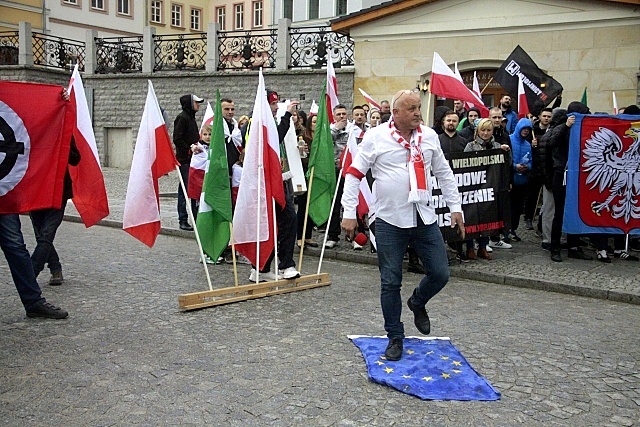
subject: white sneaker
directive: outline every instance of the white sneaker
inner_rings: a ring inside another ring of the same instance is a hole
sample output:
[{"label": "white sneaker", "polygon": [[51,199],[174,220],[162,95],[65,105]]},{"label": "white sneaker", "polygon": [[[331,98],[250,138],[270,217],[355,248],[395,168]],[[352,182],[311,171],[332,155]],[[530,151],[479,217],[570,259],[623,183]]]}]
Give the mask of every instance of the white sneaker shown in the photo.
[{"label": "white sneaker", "polygon": [[496,242],[491,241],[490,244],[493,247],[501,249],[511,249],[512,247],[512,245],[503,241],[504,240],[498,240],[500,241]]},{"label": "white sneaker", "polygon": [[[272,281],[276,281],[275,274],[272,272],[268,272],[264,273],[262,271],[259,275],[260,282]],[[252,268],[250,274],[249,281],[254,282],[256,282],[257,273],[256,269]]]},{"label": "white sneaker", "polygon": [[289,267],[283,270],[279,270],[279,275],[283,278],[288,280],[300,277],[300,273],[297,271],[295,267]]},{"label": "white sneaker", "polygon": [[353,249],[356,250],[362,250],[363,248],[364,247],[359,244],[354,240],[352,243],[353,243]]},{"label": "white sneaker", "polygon": [[[493,252],[493,249],[487,243],[486,250],[489,253]],[[477,251],[479,248],[479,244],[476,242],[474,245],[475,250]]]},{"label": "white sneaker", "polygon": [[331,249],[338,245],[338,241],[328,240],[327,241],[325,244],[325,248]]},{"label": "white sneaker", "polygon": [[[206,264],[216,264],[216,262],[207,255],[205,254],[204,256]],[[202,258],[199,258],[199,263],[202,263]]]}]

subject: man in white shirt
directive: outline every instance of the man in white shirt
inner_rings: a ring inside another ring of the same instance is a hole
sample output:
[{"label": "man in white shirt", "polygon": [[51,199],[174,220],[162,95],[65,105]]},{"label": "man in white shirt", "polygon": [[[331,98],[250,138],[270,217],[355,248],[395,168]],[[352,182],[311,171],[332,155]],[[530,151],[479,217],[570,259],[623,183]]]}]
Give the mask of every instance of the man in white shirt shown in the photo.
[{"label": "man in white shirt", "polygon": [[421,125],[421,104],[418,94],[405,89],[397,93],[391,101],[392,121],[372,129],[366,133],[346,177],[342,202],[344,209],[342,227],[351,238],[357,225],[356,217],[359,183],[366,173],[370,169],[375,180],[373,193],[376,199],[377,215],[375,223],[378,260],[381,277],[381,303],[389,344],[385,353],[387,360],[398,360],[402,357],[404,329],[401,319],[402,303],[400,290],[401,286],[403,256],[409,243],[415,249],[427,272],[407,302],[408,307],[414,314],[414,322],[419,331],[425,335],[430,333],[430,321],[425,308],[426,303],[445,286],[449,278],[448,259],[432,201],[430,179],[432,175],[436,177],[447,205],[451,212],[450,223],[452,227],[458,227],[460,236],[464,238],[464,225],[461,207],[461,201],[454,176],[443,153],[436,133],[431,129]]}]

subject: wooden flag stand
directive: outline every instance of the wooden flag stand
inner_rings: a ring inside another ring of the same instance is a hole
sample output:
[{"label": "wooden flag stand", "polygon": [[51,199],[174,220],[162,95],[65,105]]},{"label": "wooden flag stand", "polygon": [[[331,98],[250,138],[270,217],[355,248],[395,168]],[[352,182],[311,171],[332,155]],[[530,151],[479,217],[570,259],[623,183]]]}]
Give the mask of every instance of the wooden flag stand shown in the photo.
[{"label": "wooden flag stand", "polygon": [[274,281],[248,284],[180,295],[178,298],[180,309],[185,311],[199,309],[254,299],[330,285],[331,283],[328,273],[310,275],[302,276],[296,279],[288,280],[285,279]]}]

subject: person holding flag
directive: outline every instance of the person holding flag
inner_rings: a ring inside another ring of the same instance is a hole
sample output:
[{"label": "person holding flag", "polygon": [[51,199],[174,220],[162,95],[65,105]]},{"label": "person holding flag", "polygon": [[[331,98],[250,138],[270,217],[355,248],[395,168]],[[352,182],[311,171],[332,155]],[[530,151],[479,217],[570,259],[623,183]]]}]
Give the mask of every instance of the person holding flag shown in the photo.
[{"label": "person holding flag", "polygon": [[388,123],[369,130],[365,135],[346,177],[342,202],[344,209],[342,227],[351,238],[357,226],[356,214],[360,181],[370,169],[375,180],[374,202],[377,207],[377,217],[375,222],[378,260],[381,279],[381,302],[385,328],[389,341],[385,354],[387,361],[397,361],[402,357],[403,349],[404,328],[401,318],[402,305],[401,296],[403,256],[409,243],[413,246],[425,267],[426,273],[407,302],[407,306],[414,313],[414,322],[418,330],[425,335],[431,332],[430,322],[425,306],[446,284],[449,278],[448,259],[442,236],[438,224],[429,184],[432,174],[437,178],[444,198],[451,212],[450,227],[458,227],[460,237],[464,239],[464,225],[461,206],[461,200],[454,175],[445,157],[436,134],[433,130],[421,125],[421,104],[419,95],[409,90],[403,90],[395,94],[391,102],[392,120]]}]

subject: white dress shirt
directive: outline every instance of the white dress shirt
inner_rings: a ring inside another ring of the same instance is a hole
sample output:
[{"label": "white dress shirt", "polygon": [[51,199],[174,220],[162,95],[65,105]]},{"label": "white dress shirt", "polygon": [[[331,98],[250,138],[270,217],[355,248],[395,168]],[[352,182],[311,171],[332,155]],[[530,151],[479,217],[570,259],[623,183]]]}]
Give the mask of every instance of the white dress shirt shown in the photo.
[{"label": "white dress shirt", "polygon": [[[437,221],[435,209],[431,202],[431,174],[437,178],[445,201],[451,212],[462,212],[460,196],[454,175],[443,153],[436,133],[430,128],[421,125],[422,139],[420,145],[427,174],[429,196],[426,200],[414,203],[408,201],[410,188],[409,167],[409,151],[393,137],[391,123],[385,123],[369,130],[365,134],[356,156],[352,163],[350,171],[346,176],[342,201],[344,210],[343,219],[356,219],[360,179],[370,169],[375,180],[373,192],[377,209],[377,217],[392,225],[402,228],[417,227],[417,210],[424,224],[431,224]],[[413,142],[419,132],[414,131],[411,138]]]}]

